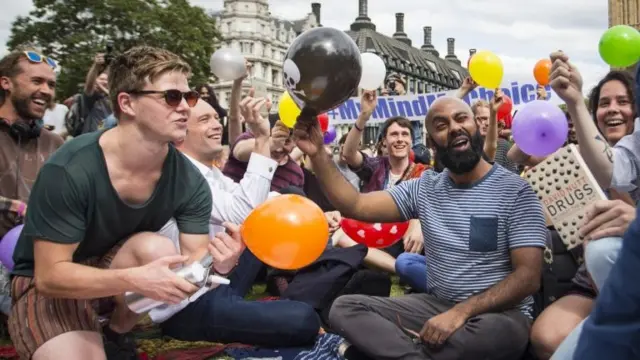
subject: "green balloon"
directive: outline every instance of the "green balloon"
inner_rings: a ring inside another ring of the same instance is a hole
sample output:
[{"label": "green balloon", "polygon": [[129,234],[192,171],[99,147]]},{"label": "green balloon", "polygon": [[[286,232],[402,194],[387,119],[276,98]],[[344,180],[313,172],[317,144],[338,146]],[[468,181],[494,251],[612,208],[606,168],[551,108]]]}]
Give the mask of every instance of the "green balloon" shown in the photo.
[{"label": "green balloon", "polygon": [[618,25],[612,27],[605,32],[602,36],[599,43],[599,51],[600,55],[605,62],[611,66],[622,68],[630,66],[634,64],[640,60],[640,32],[631,26],[625,25]]}]

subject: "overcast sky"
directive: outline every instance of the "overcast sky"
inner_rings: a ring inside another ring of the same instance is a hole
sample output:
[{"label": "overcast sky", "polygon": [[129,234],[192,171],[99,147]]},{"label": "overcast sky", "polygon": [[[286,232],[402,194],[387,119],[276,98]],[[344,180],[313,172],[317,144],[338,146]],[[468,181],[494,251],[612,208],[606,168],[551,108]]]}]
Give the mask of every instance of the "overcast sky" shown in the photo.
[{"label": "overcast sky", "polygon": [[[481,0],[369,0],[369,16],[376,25],[379,32],[390,35],[395,31],[395,12],[405,12],[405,30],[416,47],[422,46],[423,26],[433,26],[433,43],[443,57],[446,53],[446,37],[456,38],[456,56],[466,64],[469,48],[486,49],[497,53],[502,59],[505,69],[505,81],[533,82],[532,70],[535,62],[558,48],[568,53],[585,78],[586,85],[590,87],[609,70],[598,56],[598,42],[601,35],[606,29],[608,19],[607,0]],[[346,30],[358,14],[358,0],[318,0],[322,5],[321,21],[324,26]],[[5,49],[4,45],[9,35],[11,22],[19,15],[26,15],[32,8],[32,0],[5,1],[0,19],[0,55]],[[311,11],[311,0],[269,0],[272,15],[293,20],[303,17]],[[214,10],[221,10],[224,0],[190,0],[193,4]]]}]

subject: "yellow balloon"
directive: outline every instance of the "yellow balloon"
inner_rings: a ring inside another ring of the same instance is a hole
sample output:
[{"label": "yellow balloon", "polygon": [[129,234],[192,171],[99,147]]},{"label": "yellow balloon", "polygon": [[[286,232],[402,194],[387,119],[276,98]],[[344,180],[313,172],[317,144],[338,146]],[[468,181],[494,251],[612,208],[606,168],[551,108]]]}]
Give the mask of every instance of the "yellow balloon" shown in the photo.
[{"label": "yellow balloon", "polygon": [[279,102],[279,106],[278,110],[280,119],[288,128],[293,128],[296,122],[298,117],[301,113],[301,111],[297,105],[293,100],[289,94],[286,90],[281,97]]},{"label": "yellow balloon", "polygon": [[473,55],[469,62],[469,71],[472,78],[477,84],[483,87],[491,89],[495,89],[499,87],[502,81],[504,71],[501,59],[495,54],[489,51],[483,50]]}]

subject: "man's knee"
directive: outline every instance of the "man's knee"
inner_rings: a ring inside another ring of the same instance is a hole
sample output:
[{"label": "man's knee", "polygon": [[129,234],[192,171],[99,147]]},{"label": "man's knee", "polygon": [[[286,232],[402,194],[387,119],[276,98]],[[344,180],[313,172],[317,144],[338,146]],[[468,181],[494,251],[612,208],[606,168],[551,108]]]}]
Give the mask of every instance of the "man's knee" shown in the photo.
[{"label": "man's knee", "polygon": [[409,268],[416,265],[420,263],[420,259],[422,255],[410,253],[405,252],[399,255],[396,260],[395,265],[396,273],[401,274],[406,274]]},{"label": "man's knee", "polygon": [[298,302],[292,302],[288,308],[288,313],[287,318],[291,320],[291,322],[287,327],[287,329],[290,333],[291,342],[295,344],[305,344],[312,343],[318,335],[321,326],[320,319],[314,308],[306,303]]},{"label": "man's knee", "polygon": [[[99,333],[90,331],[71,331],[59,335],[47,341],[38,348],[33,354],[31,359],[35,360],[39,360],[63,358],[71,360],[78,359],[78,360],[91,359],[99,360],[106,359],[101,335]],[[28,357],[24,354],[20,354],[24,357]],[[74,349],[70,353],[69,349]]]},{"label": "man's knee", "polygon": [[585,261],[587,269],[588,270],[598,289],[600,289],[608,277],[610,271],[618,257],[622,247],[622,238],[616,237],[608,237],[589,242],[585,250]]},{"label": "man's knee", "polygon": [[132,236],[126,241],[118,252],[111,265],[112,268],[124,268],[138,266],[146,264],[163,257],[177,254],[178,252],[175,244],[167,237],[150,232],[143,232]]},{"label": "man's knee", "polygon": [[347,316],[347,314],[360,305],[362,299],[367,297],[363,295],[344,295],[337,298],[333,303],[330,310],[329,315],[329,322],[332,328],[340,331],[341,325]]},{"label": "man's knee", "polygon": [[450,341],[454,348],[464,349],[463,353],[468,354],[472,353],[477,355],[478,358],[519,359],[525,352],[529,342],[530,332],[530,320],[523,314],[516,310],[503,313],[489,313],[478,316],[469,320],[465,325],[463,331],[458,331],[453,334]]}]

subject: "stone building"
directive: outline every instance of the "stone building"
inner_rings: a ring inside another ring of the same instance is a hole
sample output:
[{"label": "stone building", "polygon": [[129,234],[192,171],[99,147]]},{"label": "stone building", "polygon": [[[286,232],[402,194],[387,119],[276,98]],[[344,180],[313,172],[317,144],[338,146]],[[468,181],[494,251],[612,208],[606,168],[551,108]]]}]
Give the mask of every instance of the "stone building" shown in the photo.
[{"label": "stone building", "polygon": [[[608,8],[609,26],[611,27],[617,25],[628,25],[632,26],[640,31],[640,0],[608,0]],[[632,71],[635,69],[635,65],[628,68],[627,70]]]},{"label": "stone building", "polygon": [[[406,80],[408,93],[425,93],[457,89],[468,74],[468,70],[462,66],[461,61],[455,56],[455,38],[447,38],[447,52],[443,59],[432,44],[432,26],[423,26],[423,44],[419,47],[414,47],[412,41],[404,31],[405,13],[395,13],[396,31],[391,37],[376,31],[376,26],[368,16],[368,0],[358,0],[358,15],[347,32],[357,44],[361,52],[372,52],[380,56],[386,65],[388,74],[393,73],[401,74]],[[363,142],[369,145],[377,136],[377,125],[372,124],[365,129]],[[419,136],[423,134],[423,121],[414,121],[414,133]],[[346,133],[350,125],[338,125],[338,134]],[[475,53],[472,48],[470,54]]]},{"label": "stone building", "polygon": [[623,24],[632,26],[639,30],[640,30],[640,0],[608,0],[609,20],[609,26],[613,26]]},{"label": "stone building", "polygon": [[[268,96],[274,104],[273,111],[277,110],[277,103],[281,95],[285,90],[282,83],[282,63],[289,45],[298,35],[307,30],[321,25],[321,3],[311,3],[311,11],[305,18],[296,20],[287,20],[274,17],[270,14],[268,0],[224,0],[224,9],[213,14],[218,25],[222,38],[220,46],[238,48],[253,65],[251,77],[244,82],[244,89],[251,87],[256,88],[256,96]],[[404,31],[404,13],[395,13],[396,31],[390,36],[377,32],[376,26],[368,16],[368,0],[358,0],[358,14],[346,33],[353,38],[361,52],[373,52],[380,56],[386,65],[388,73],[401,74],[407,82],[407,93],[425,93],[457,89],[468,72],[455,55],[455,38],[447,38],[447,54],[443,58],[432,44],[432,26],[424,26],[423,41],[420,47],[414,47],[412,41]],[[214,80],[213,87],[222,106],[227,108],[232,83]],[[377,125],[373,124],[366,129],[364,136],[365,145],[373,141],[377,135]],[[340,125],[336,128],[339,135],[348,131],[350,125]],[[417,134],[422,134],[423,123],[415,121],[414,126]]]},{"label": "stone building", "polygon": [[[222,37],[220,46],[236,48],[253,64],[251,77],[244,82],[244,88],[255,87],[257,96],[268,96],[273,102],[276,109],[277,102],[284,90],[282,82],[282,66],[285,54],[291,42],[300,34],[308,29],[319,26],[321,6],[318,2],[311,5],[311,11],[305,18],[296,20],[286,20],[271,16],[268,0],[224,0],[223,10],[213,14]],[[221,106],[226,108],[230,97],[232,81],[215,81],[212,86],[220,102]]]}]

